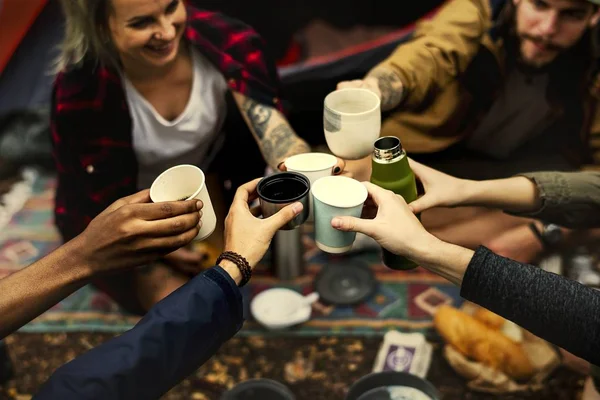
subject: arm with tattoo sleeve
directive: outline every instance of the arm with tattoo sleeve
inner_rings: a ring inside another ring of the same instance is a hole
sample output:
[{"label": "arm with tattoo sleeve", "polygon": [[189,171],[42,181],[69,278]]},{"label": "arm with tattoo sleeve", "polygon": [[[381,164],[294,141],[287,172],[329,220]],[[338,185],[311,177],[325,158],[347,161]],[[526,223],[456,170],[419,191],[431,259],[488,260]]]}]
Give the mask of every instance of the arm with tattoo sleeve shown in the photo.
[{"label": "arm with tattoo sleeve", "polygon": [[260,103],[248,97],[236,92],[234,97],[244,119],[248,125],[252,133],[260,148],[266,162],[271,166],[277,168],[280,163],[288,157],[297,154],[310,152],[310,148],[304,140],[297,136],[287,120],[279,111],[272,107]]},{"label": "arm with tattoo sleeve", "polygon": [[397,107],[400,103],[403,97],[403,85],[401,79],[393,70],[382,67],[372,69],[365,78],[365,81],[371,83],[379,89],[381,102],[381,107],[382,111],[388,111]]}]

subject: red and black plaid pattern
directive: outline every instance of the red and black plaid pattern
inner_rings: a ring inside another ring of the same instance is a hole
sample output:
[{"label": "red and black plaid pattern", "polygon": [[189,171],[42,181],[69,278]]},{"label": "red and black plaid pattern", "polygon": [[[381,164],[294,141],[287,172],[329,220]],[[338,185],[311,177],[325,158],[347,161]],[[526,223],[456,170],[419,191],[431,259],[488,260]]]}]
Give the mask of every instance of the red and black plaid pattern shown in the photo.
[{"label": "red and black plaid pattern", "polygon": [[[93,218],[117,199],[134,193],[137,189],[137,178],[138,166],[132,144],[132,124],[121,80],[117,72],[89,61],[79,68],[58,74],[53,89],[51,125],[54,154],[58,175],[55,210],[56,223],[65,241],[81,233]],[[223,73],[231,90],[244,94],[264,104],[276,107],[282,111],[279,95],[279,82],[275,63],[265,55],[265,46],[259,35],[247,25],[218,13],[199,10],[188,7],[188,26],[185,33],[186,38]]]}]

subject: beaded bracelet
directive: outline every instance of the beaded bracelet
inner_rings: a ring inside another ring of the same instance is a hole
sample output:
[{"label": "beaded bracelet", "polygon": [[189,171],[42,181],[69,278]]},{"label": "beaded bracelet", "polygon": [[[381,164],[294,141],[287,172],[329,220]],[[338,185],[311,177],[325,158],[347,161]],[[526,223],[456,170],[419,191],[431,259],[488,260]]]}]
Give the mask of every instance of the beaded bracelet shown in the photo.
[{"label": "beaded bracelet", "polygon": [[249,264],[247,260],[242,256],[234,252],[230,251],[226,251],[219,256],[217,260],[216,264],[218,264],[223,260],[227,260],[233,262],[238,268],[242,276],[242,279],[238,287],[243,287],[250,279],[252,275],[252,269]]}]

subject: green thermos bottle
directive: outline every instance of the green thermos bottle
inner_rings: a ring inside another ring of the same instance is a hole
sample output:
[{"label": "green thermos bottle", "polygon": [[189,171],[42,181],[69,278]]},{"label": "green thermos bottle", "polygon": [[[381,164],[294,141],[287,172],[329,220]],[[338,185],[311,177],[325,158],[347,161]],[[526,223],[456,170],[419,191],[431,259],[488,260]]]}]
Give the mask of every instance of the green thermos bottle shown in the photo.
[{"label": "green thermos bottle", "polygon": [[[417,199],[417,190],[415,177],[409,165],[406,153],[403,149],[400,140],[395,137],[389,136],[380,138],[375,142],[372,158],[372,168],[371,183],[386,189],[390,190],[404,198],[407,204]],[[417,264],[404,257],[396,255],[384,249],[383,250],[383,262],[387,267],[397,270],[408,270],[416,268]]]}]

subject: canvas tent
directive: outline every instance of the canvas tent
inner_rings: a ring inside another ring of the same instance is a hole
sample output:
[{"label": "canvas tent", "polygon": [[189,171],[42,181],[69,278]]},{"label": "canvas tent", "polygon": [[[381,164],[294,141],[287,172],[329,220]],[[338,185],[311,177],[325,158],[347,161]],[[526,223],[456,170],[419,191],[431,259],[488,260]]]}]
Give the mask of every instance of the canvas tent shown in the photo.
[{"label": "canvas tent", "polygon": [[48,104],[52,77],[49,73],[49,67],[55,54],[55,49],[60,40],[62,32],[61,16],[57,0],[2,0],[2,8],[0,8],[0,116],[17,110],[28,109],[34,109]]}]

